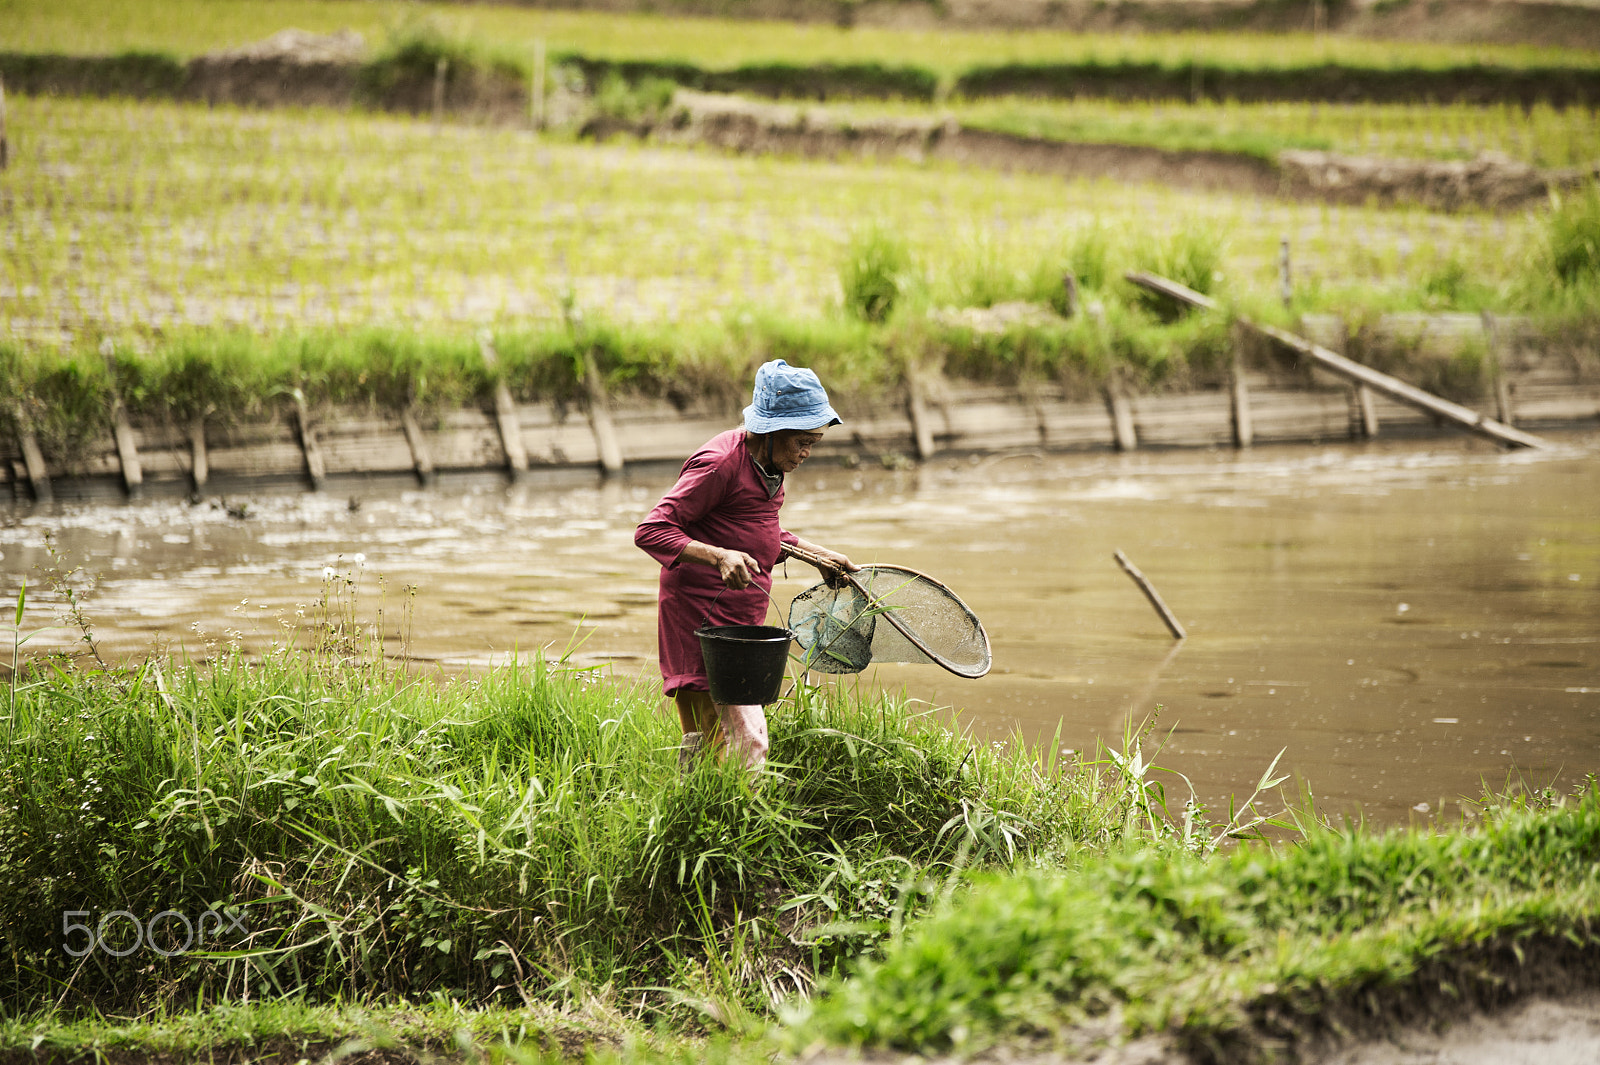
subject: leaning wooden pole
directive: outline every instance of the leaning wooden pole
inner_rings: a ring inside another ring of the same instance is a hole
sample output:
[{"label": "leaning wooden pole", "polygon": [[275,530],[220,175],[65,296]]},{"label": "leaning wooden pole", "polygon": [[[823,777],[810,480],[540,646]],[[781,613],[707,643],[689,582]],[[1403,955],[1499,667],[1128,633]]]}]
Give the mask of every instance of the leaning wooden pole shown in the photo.
[{"label": "leaning wooden pole", "polygon": [[[132,499],[142,495],[143,481],[142,465],[137,449],[135,435],[119,390],[113,385],[111,392],[111,418],[114,443],[127,493]],[[101,352],[106,364],[109,378],[115,383],[116,376],[114,343],[108,338],[102,343]]]},{"label": "leaning wooden pole", "polygon": [[310,418],[308,407],[301,389],[296,388],[290,393],[294,406],[297,428],[304,459],[306,473],[314,491],[319,491],[324,487],[326,479],[326,469],[320,446]]},{"label": "leaning wooden pole", "polygon": [[46,463],[35,433],[23,410],[21,402],[13,402],[13,412],[19,443],[30,488],[36,502],[46,503],[53,501],[53,491]]},{"label": "leaning wooden pole", "polygon": [[505,456],[508,473],[513,481],[518,480],[528,470],[529,461],[522,437],[520,419],[507,383],[498,371],[498,356],[490,334],[484,332],[479,337],[480,353],[485,365],[494,376],[494,413]]},{"label": "leaning wooden pole", "polygon": [[1114,552],[1114,558],[1122,568],[1134,581],[1152,605],[1174,638],[1180,640],[1186,639],[1186,631],[1151,583],[1120,549]]},{"label": "leaning wooden pole", "polygon": [[[1318,366],[1385,396],[1433,415],[1506,446],[1537,448],[1549,448],[1548,441],[1499,422],[1471,409],[1449,401],[1349,359],[1304,338],[1272,326],[1262,325],[1240,317],[1240,323],[1312,360]],[[1138,271],[1125,274],[1127,281],[1191,306],[1208,310],[1218,309],[1216,301],[1169,279]]]},{"label": "leaning wooden pole", "polygon": [[607,476],[620,473],[623,467],[623,457],[617,432],[610,411],[610,406],[603,379],[592,351],[586,351],[584,356],[585,386],[589,403],[589,417],[602,470]]}]

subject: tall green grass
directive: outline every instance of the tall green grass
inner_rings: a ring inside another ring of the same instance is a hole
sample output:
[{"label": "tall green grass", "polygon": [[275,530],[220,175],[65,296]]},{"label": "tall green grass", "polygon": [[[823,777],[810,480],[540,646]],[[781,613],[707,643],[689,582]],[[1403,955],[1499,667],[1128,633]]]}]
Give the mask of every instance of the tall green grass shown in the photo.
[{"label": "tall green grass", "polygon": [[[335,576],[290,643],[253,662],[221,647],[209,664],[154,658],[121,670],[81,670],[61,661],[30,661],[0,736],[0,989],[17,1010],[55,1004],[132,1008],[291,996],[314,1002],[447,995],[475,1003],[568,1005],[598,995],[687,1023],[761,1013],[875,943],[976,869],[1061,858],[1082,848],[1100,849],[1138,829],[1127,808],[1140,797],[1092,767],[1057,763],[1028,748],[976,744],[903,698],[860,697],[844,686],[798,686],[772,710],[773,760],[758,777],[706,760],[688,776],[677,772],[677,730],[652,694],[538,657],[457,682],[409,675],[387,665],[383,649],[405,639],[405,602],[356,607],[352,579]],[[182,927],[210,910],[227,916],[220,935],[187,949]],[[142,946],[132,927],[169,911]],[[79,959],[92,929],[100,946]]]}]

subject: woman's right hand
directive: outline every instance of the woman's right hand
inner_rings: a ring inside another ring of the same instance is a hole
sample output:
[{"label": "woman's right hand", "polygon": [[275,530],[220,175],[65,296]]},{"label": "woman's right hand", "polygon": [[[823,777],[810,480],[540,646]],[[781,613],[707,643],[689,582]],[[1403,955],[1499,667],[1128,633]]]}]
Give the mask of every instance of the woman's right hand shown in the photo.
[{"label": "woman's right hand", "polygon": [[725,549],[719,553],[717,564],[722,580],[729,589],[738,590],[749,586],[754,580],[755,575],[761,572],[760,564],[751,556],[741,551]]}]

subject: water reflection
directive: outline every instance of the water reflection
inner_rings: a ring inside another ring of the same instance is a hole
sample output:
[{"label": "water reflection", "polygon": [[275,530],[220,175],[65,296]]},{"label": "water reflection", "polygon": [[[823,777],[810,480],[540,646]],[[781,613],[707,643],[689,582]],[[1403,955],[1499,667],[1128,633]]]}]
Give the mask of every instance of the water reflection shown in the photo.
[{"label": "water reflection", "polygon": [[[1600,443],[1587,436],[1557,454],[1495,454],[1468,440],[1344,448],[1085,456],[1014,455],[944,460],[913,471],[854,469],[816,459],[792,481],[785,524],[860,561],[896,562],[947,581],[983,618],[995,650],[994,673],[966,682],[929,666],[883,666],[872,680],[958,712],[986,738],[1021,732],[1082,752],[1160,707],[1161,761],[1184,773],[1214,807],[1247,792],[1279,748],[1325,807],[1402,820],[1424,803],[1431,813],[1512,774],[1561,786],[1600,764]],[[655,565],[631,545],[632,527],[671,482],[675,470],[657,467],[611,482],[504,484],[490,477],[460,479],[424,493],[397,481],[344,483],[320,495],[259,491],[190,504],[174,499],[0,511],[0,594],[11,600],[24,576],[31,584],[25,629],[53,623],[61,605],[42,589],[45,569],[76,567],[104,654],[139,654],[158,644],[199,657],[227,641],[258,651],[299,626],[331,576],[353,578],[372,623],[381,602],[388,647],[444,669],[476,667],[537,648],[579,647],[572,657],[653,684]],[[1192,635],[1177,646],[1111,555],[1121,547],[1154,582]],[[808,568],[792,562],[774,590],[780,603],[816,579]],[[78,634],[63,628],[41,634],[29,647],[70,647]]]}]

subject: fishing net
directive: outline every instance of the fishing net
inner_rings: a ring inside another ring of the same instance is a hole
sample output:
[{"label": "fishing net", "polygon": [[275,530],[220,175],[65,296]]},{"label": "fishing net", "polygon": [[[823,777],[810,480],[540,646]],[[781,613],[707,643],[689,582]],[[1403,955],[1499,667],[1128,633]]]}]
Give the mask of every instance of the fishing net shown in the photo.
[{"label": "fishing net", "polygon": [[873,662],[933,663],[966,678],[982,677],[991,666],[989,641],[976,615],[944,585],[916,571],[893,565],[875,565],[805,590],[797,596],[790,607],[789,624],[804,652],[806,668],[827,673],[857,673]]}]

